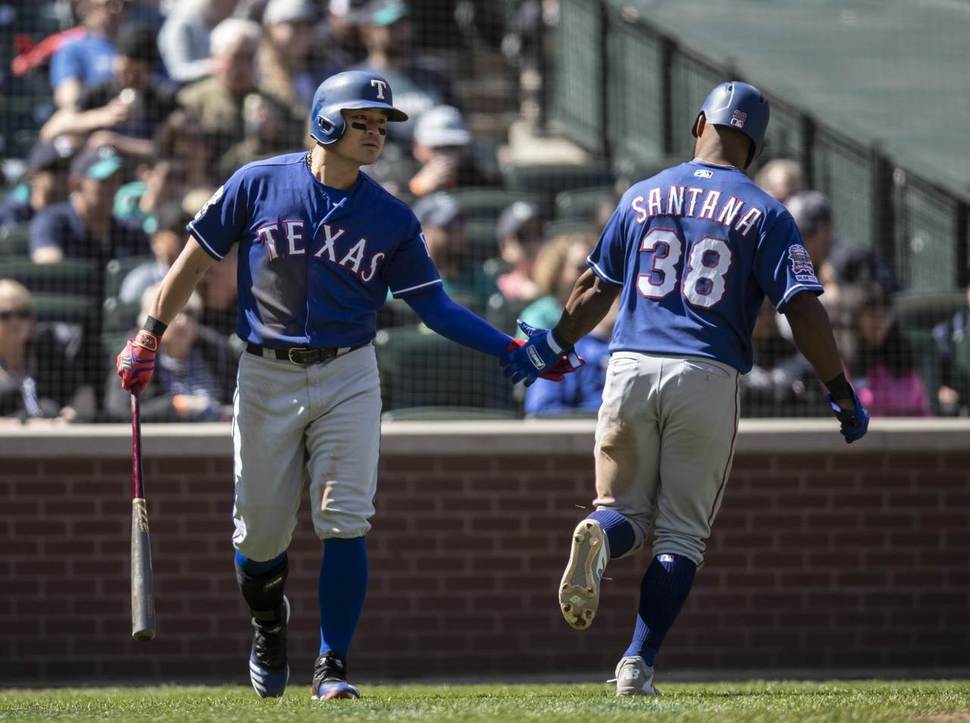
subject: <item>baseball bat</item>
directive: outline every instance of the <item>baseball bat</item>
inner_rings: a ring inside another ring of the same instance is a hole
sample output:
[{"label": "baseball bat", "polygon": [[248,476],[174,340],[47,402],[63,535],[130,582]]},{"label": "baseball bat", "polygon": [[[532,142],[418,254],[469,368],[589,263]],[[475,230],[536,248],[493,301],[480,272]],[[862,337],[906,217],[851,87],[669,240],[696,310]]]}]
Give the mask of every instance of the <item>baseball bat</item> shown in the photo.
[{"label": "baseball bat", "polygon": [[131,598],[132,638],[141,641],[149,641],[156,637],[153,580],[147,508],[144,492],[141,446],[141,434],[139,401],[136,394],[131,394],[132,423],[132,438],[131,442],[132,462],[132,493],[131,560]]}]

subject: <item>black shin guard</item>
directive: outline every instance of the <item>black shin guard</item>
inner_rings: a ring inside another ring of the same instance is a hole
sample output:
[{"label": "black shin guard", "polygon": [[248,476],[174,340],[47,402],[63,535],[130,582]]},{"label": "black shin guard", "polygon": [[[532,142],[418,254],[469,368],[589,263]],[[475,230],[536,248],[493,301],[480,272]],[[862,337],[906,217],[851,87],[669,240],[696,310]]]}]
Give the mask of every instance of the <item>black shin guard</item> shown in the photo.
[{"label": "black shin guard", "polygon": [[285,609],[283,600],[285,584],[288,573],[288,564],[285,558],[279,567],[268,572],[257,575],[251,575],[236,564],[236,576],[242,595],[248,606],[254,619],[258,622],[271,625],[280,621],[285,615]]}]

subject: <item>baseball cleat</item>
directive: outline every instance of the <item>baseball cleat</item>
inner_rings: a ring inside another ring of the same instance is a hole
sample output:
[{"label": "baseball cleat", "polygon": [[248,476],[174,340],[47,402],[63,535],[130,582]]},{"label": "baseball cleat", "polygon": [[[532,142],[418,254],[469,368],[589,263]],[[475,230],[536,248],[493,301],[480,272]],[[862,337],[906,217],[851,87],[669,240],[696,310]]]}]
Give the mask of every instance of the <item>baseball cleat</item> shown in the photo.
[{"label": "baseball cleat", "polygon": [[311,689],[313,700],[354,699],[361,697],[358,689],[347,682],[346,667],[346,662],[343,657],[331,651],[318,657],[315,663]]},{"label": "baseball cleat", "polygon": [[290,612],[289,600],[284,596],[282,609],[264,617],[257,613],[252,619],[254,633],[249,662],[250,677],[253,688],[261,698],[278,697],[283,695],[288,681],[289,673],[286,650],[286,633]]},{"label": "baseball cleat", "polygon": [[630,656],[621,658],[616,668],[616,696],[655,695],[659,694],[653,683],[654,671],[653,667],[646,665],[643,656]]},{"label": "baseball cleat", "polygon": [[598,607],[601,579],[609,558],[608,542],[602,527],[596,520],[584,519],[576,527],[573,534],[569,561],[562,578],[559,589],[559,603],[562,614],[567,623],[575,629],[584,630],[591,626]]}]

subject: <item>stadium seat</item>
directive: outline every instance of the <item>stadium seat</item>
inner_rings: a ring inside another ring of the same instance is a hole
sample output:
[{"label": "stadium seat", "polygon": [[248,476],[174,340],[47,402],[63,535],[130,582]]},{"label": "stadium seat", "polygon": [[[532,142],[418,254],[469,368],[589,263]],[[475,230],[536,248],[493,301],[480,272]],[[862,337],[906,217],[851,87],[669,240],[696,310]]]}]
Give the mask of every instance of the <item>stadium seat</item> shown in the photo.
[{"label": "stadium seat", "polygon": [[385,411],[409,407],[468,407],[512,410],[516,408],[512,394],[512,387],[495,358],[456,344],[422,327],[382,329],[378,334],[375,342]]},{"label": "stadium seat", "polygon": [[601,185],[592,187],[573,189],[561,191],[555,195],[555,218],[560,219],[577,219],[590,220],[594,219],[598,208],[604,199],[610,199],[611,203],[615,197],[613,187],[609,185]]},{"label": "stadium seat", "polygon": [[464,420],[492,420],[517,419],[521,416],[513,410],[491,409],[475,407],[422,406],[396,409],[382,413],[382,421],[441,421]]},{"label": "stadium seat", "polygon": [[0,259],[0,278],[12,278],[23,284],[34,293],[71,294],[81,297],[100,296],[102,285],[99,276],[100,272],[95,262],[88,260],[73,259],[51,264],[36,264],[26,258],[8,258]]},{"label": "stadium seat", "polygon": [[499,293],[491,295],[486,313],[486,319],[497,328],[511,335],[515,334],[517,329],[516,322],[523,309],[533,302],[529,301],[519,300],[510,300]]},{"label": "stadium seat", "polygon": [[103,320],[102,329],[106,332],[127,331],[137,324],[137,319],[140,309],[140,300],[128,303],[122,302],[116,295],[106,299],[103,304],[103,311],[102,316]]},{"label": "stadium seat", "polygon": [[608,166],[604,161],[581,164],[555,164],[509,165],[503,169],[507,187],[513,191],[539,193],[550,197],[563,190],[597,186],[612,185],[613,178]]},{"label": "stadium seat", "polygon": [[541,194],[518,191],[512,191],[496,188],[480,188],[470,187],[456,190],[453,194],[467,220],[489,220],[494,222],[506,207],[517,201],[523,201],[540,204],[542,200]]},{"label": "stadium seat", "polygon": [[108,262],[105,269],[105,286],[104,288],[105,296],[109,298],[117,296],[123,281],[130,271],[144,263],[154,261],[154,256],[135,256],[119,259],[113,259]]},{"label": "stadium seat", "polygon": [[77,294],[38,292],[40,293],[32,293],[35,316],[39,322],[63,322],[80,325],[89,324],[95,312],[89,297]]},{"label": "stadium seat", "polygon": [[962,291],[935,293],[917,292],[904,292],[894,294],[892,301],[894,311],[902,329],[906,331],[918,329],[930,329],[937,324],[951,317],[960,309],[966,306],[967,301],[966,293]]},{"label": "stadium seat", "polygon": [[545,234],[548,239],[563,234],[588,233],[599,235],[601,229],[597,227],[590,217],[590,220],[572,219],[562,219],[553,221],[545,225]]},{"label": "stadium seat", "polygon": [[473,259],[481,261],[497,257],[499,252],[496,234],[496,228],[494,220],[477,219],[466,222],[466,234]]},{"label": "stadium seat", "polygon": [[8,225],[0,228],[0,257],[27,257],[29,252],[29,224],[25,224]]}]

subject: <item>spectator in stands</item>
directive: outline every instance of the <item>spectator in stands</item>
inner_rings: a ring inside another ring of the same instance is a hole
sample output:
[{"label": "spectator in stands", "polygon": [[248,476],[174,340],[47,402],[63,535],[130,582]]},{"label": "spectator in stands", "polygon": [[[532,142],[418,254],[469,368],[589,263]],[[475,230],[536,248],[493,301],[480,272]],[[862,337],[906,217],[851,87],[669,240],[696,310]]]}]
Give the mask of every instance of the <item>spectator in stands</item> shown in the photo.
[{"label": "spectator in stands", "polygon": [[130,304],[140,300],[148,288],[159,283],[184,247],[187,238],[185,228],[191,217],[183,209],[180,203],[170,202],[158,210],[156,227],[151,235],[151,250],[155,260],[137,266],[128,273],[122,281],[118,296],[123,303]]},{"label": "spectator in stands", "polygon": [[[226,178],[217,176],[211,148],[196,118],[189,112],[184,109],[178,109],[169,116],[159,129],[154,142],[157,157],[161,159],[171,159],[180,165],[183,170],[185,186],[190,189],[210,186],[214,183],[221,183]],[[205,198],[211,197],[211,191]]]},{"label": "spectator in stands", "polygon": [[299,143],[287,132],[293,129],[293,122],[287,119],[280,105],[257,93],[248,94],[243,103],[243,114],[245,133],[244,137],[230,147],[220,158],[217,167],[218,178],[224,179],[244,165],[250,162],[299,148]]},{"label": "spectator in stands", "polygon": [[[179,93],[178,100],[197,120],[212,147],[212,156],[217,162],[228,149],[245,136],[244,99],[252,93],[257,93],[269,103],[280,103],[257,88],[256,55],[261,37],[260,26],[250,21],[237,18],[227,18],[212,31],[211,44],[213,63],[213,76],[185,88]],[[285,136],[302,137],[302,125],[285,131]],[[286,118],[290,117],[284,106],[281,114]]]},{"label": "spectator in stands", "polygon": [[213,64],[210,55],[210,36],[216,26],[233,13],[237,5],[237,0],[179,0],[166,20],[158,35],[158,46],[162,59],[171,78],[178,83],[184,84],[199,80],[213,72]]},{"label": "spectator in stands", "polygon": [[22,422],[35,419],[52,419],[61,422],[85,421],[94,415],[94,395],[90,386],[82,386],[78,360],[73,357],[78,346],[58,337],[55,328],[40,329],[35,321],[33,298],[27,288],[12,279],[0,279],[0,417],[18,419]]},{"label": "spectator in stands", "polygon": [[591,332],[576,343],[575,350],[585,361],[584,366],[561,382],[552,382],[541,378],[525,390],[524,410],[527,417],[571,416],[582,415],[594,416],[598,411],[602,401],[602,392],[605,384],[607,369],[610,358],[609,345],[618,309],[616,302],[609,312]]},{"label": "spectator in stands", "polygon": [[517,201],[504,209],[496,224],[499,249],[502,261],[509,267],[508,271],[500,275],[497,279],[498,288],[507,299],[515,301],[528,301],[536,298],[543,292],[532,277],[532,269],[537,255],[543,244],[543,221],[538,208],[533,204],[522,201]]},{"label": "spectator in stands", "polygon": [[[192,422],[228,420],[231,416],[231,409],[219,377],[230,351],[227,343],[202,335],[199,323],[202,311],[202,300],[198,293],[193,292],[182,310],[168,327],[160,345],[155,372],[149,385],[141,394],[141,420],[147,422]],[[105,409],[110,419],[126,420],[130,413],[129,393],[117,385],[113,372],[106,384]],[[143,323],[151,309],[158,287],[153,285],[142,296],[142,310],[139,321]]]},{"label": "spectator in stands", "polygon": [[898,290],[898,284],[889,265],[875,252],[836,238],[834,231],[834,217],[831,203],[825,195],[817,191],[805,191],[792,196],[786,204],[795,221],[819,278],[825,286],[825,293],[822,298],[827,308],[832,309],[838,303],[841,290],[848,284],[858,284],[872,281],[881,284],[889,293]]},{"label": "spectator in stands", "polygon": [[180,159],[173,159],[160,158],[153,163],[145,162],[139,164],[136,171],[137,179],[122,186],[114,198],[113,212],[116,218],[123,223],[140,227],[149,235],[154,231],[157,223],[156,213],[163,206],[172,202],[181,202],[187,190],[186,184],[185,163]]},{"label": "spectator in stands", "polygon": [[318,26],[320,45],[328,48],[328,57],[339,67],[348,67],[363,60],[366,55],[366,49],[361,40],[358,21],[361,11],[367,4],[368,0],[329,0],[327,23]]},{"label": "spectator in stands", "polygon": [[[541,328],[552,328],[558,322],[568,296],[578,278],[588,267],[586,259],[597,241],[597,235],[579,232],[562,234],[551,239],[542,246],[536,258],[532,272],[532,276],[542,295],[522,310],[519,317],[530,325]],[[520,338],[526,338],[519,329],[516,334]]]},{"label": "spectator in stands", "polygon": [[124,0],[79,0],[76,9],[84,30],[83,34],[63,44],[54,54],[51,61],[51,85],[53,89],[55,103],[58,108],[70,108],[76,104],[84,89],[109,80],[112,76],[115,51],[114,40],[123,19]]},{"label": "spectator in stands", "polygon": [[442,192],[427,195],[415,204],[413,210],[421,224],[429,252],[442,278],[445,290],[451,296],[459,299],[468,307],[480,314],[485,312],[490,296],[498,291],[495,282],[473,256],[465,230],[465,222],[457,202],[452,195]]},{"label": "spectator in stands", "polygon": [[850,365],[850,373],[859,398],[873,416],[928,416],[930,412],[929,400],[920,375],[915,351],[903,335],[894,317],[886,289],[878,283],[870,282],[846,290],[846,302],[850,307],[858,343]]},{"label": "spectator in stands", "polygon": [[494,185],[478,167],[467,151],[472,139],[471,135],[466,127],[463,115],[456,107],[443,105],[433,108],[422,114],[415,124],[412,154],[417,164],[402,164],[402,168],[413,172],[407,186],[409,191],[417,198],[436,191],[467,187],[477,187]]},{"label": "spectator in stands", "polygon": [[97,138],[92,141],[93,146],[110,145],[123,154],[147,157],[154,151],[151,139],[160,123],[175,109],[175,96],[171,89],[152,77],[152,69],[158,60],[154,34],[146,26],[128,26],[119,33],[117,41],[117,52],[113,60],[113,76],[109,79],[85,89],[74,106],[57,111],[40,130],[41,139],[50,139],[67,133],[87,135],[99,130]]},{"label": "spectator in stands", "polygon": [[745,415],[756,417],[802,416],[812,413],[821,413],[827,409],[821,405],[821,394],[817,378],[810,364],[798,351],[791,340],[781,334],[776,319],[778,311],[769,303],[765,302],[762,306],[752,334],[753,367],[749,373],[741,376],[741,395]]},{"label": "spectator in stands", "polygon": [[30,254],[34,263],[53,263],[68,258],[94,259],[103,265],[113,258],[149,254],[150,248],[147,237],[141,229],[125,225],[115,220],[112,214],[112,202],[121,182],[122,161],[111,147],[83,150],[73,161],[71,167],[71,189],[67,202],[49,206],[38,213],[30,225]]},{"label": "spectator in stands", "polygon": [[319,50],[313,43],[319,14],[319,6],[309,0],[269,0],[263,15],[264,36],[259,55],[259,64],[263,88],[287,105],[293,114],[302,121],[307,117],[314,92],[321,79],[338,72],[342,68],[328,61],[319,62]]},{"label": "spectator in stands", "polygon": [[754,180],[763,190],[780,202],[784,204],[793,196],[804,189],[804,179],[802,171],[797,162],[787,159],[775,159],[766,163],[757,174]]},{"label": "spectator in stands", "polygon": [[38,142],[32,149],[28,157],[23,181],[10,192],[0,206],[0,227],[30,222],[39,211],[48,206],[66,200],[68,185],[68,170],[75,147],[70,138],[60,137],[48,142]]},{"label": "spectator in stands", "polygon": [[935,326],[932,331],[938,362],[939,386],[937,390],[937,397],[940,413],[946,416],[967,416],[970,405],[970,285],[966,289],[967,306],[961,309],[951,318]]},{"label": "spectator in stands", "polygon": [[357,67],[381,73],[394,90],[395,105],[408,114],[411,120],[395,125],[395,141],[409,142],[413,131],[413,121],[426,111],[441,104],[456,105],[452,85],[443,65],[427,57],[415,57],[412,43],[412,28],[408,4],[400,0],[372,0],[361,12],[360,34],[367,51],[367,58]]}]

